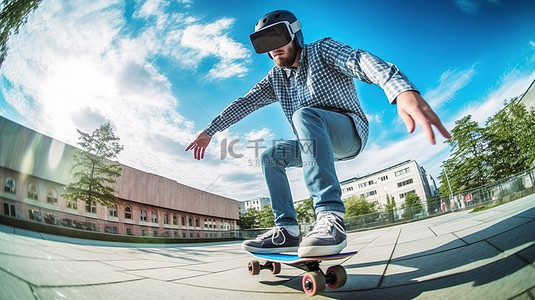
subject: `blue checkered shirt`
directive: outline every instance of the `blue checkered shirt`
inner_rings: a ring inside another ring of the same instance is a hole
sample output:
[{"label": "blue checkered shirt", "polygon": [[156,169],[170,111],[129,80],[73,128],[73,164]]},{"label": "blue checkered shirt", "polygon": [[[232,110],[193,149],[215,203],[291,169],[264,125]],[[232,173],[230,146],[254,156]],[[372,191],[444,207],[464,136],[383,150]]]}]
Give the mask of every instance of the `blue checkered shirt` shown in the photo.
[{"label": "blue checkered shirt", "polygon": [[350,116],[353,120],[361,141],[361,150],[367,142],[369,131],[367,118],[359,102],[353,78],[357,78],[366,83],[377,84],[383,88],[390,103],[394,103],[397,96],[405,91],[417,89],[399,70],[395,65],[385,62],[368,52],[358,49],[354,49],[331,38],[325,38],[311,44],[307,44],[302,51],[298,69],[282,69],[276,66],[244,96],[235,100],[218,115],[212,121],[204,130],[207,134],[212,135],[219,131],[223,131],[257,109],[277,101],[279,102],[287,119],[293,129],[292,118],[294,112],[303,107],[315,107],[327,109],[344,113]]}]

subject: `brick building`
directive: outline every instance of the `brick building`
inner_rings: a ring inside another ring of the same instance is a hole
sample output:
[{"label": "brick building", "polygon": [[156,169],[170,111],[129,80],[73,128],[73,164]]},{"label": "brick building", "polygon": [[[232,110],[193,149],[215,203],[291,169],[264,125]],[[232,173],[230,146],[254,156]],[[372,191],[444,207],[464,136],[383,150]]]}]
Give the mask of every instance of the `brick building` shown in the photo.
[{"label": "brick building", "polygon": [[236,229],[236,222],[238,218],[238,201],[209,193],[181,184],[164,177],[148,173],[123,165],[123,175],[119,178],[115,188],[119,199],[115,207],[110,208],[98,204],[89,206],[83,201],[73,201],[62,198],[63,188],[70,180],[71,161],[76,148],[29,129],[0,116],[0,180],[2,187],[0,198],[3,215],[27,220],[92,231],[141,236],[165,236],[181,238],[209,238],[228,237],[231,231]]}]

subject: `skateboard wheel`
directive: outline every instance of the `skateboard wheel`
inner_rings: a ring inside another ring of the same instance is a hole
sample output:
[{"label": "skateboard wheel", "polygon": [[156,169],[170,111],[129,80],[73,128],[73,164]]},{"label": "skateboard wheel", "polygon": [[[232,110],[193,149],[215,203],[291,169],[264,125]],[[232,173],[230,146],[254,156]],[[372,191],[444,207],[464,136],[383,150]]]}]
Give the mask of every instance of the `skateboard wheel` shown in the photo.
[{"label": "skateboard wheel", "polygon": [[258,275],[260,272],[260,265],[258,261],[256,260],[249,261],[248,268],[250,275]]},{"label": "skateboard wheel", "polygon": [[311,296],[317,295],[323,293],[325,290],[326,285],[326,281],[324,276],[321,272],[317,271],[312,271],[314,272],[309,272],[304,275],[302,281],[302,288],[306,295]]},{"label": "skateboard wheel", "polygon": [[276,275],[280,273],[281,271],[281,265],[280,263],[272,262],[271,265],[272,266],[271,270],[273,275]]},{"label": "skateboard wheel", "polygon": [[333,289],[337,289],[345,285],[345,284],[347,280],[347,274],[344,268],[345,267],[343,267],[339,265],[335,265],[337,266],[332,266],[327,269],[326,274],[326,283],[329,288]]}]

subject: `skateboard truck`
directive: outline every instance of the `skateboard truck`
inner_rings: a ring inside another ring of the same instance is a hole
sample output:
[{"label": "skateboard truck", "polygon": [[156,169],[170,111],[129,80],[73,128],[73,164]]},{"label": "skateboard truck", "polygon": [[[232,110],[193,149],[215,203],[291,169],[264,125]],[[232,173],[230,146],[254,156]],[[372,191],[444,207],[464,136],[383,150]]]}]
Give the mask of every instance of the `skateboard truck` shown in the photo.
[{"label": "skateboard truck", "polygon": [[354,252],[342,253],[337,255],[320,257],[300,258],[296,255],[276,254],[267,255],[251,253],[255,257],[266,260],[265,264],[261,264],[256,260],[251,260],[248,264],[248,270],[251,275],[258,275],[262,269],[266,269],[271,271],[275,275],[281,273],[281,263],[283,263],[306,271],[302,279],[302,288],[306,295],[312,296],[320,294],[325,291],[326,286],[332,289],[337,289],[345,285],[347,278],[347,274],[343,266],[339,265],[330,266],[324,273],[319,266],[322,260],[340,259],[352,256],[358,252]]}]

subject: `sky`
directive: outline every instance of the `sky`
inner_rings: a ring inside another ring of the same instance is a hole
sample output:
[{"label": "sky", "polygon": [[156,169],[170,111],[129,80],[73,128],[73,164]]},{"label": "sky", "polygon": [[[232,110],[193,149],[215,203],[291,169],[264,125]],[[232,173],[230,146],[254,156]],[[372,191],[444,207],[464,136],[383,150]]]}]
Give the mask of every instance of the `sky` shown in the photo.
[{"label": "sky", "polygon": [[[301,22],[305,44],[330,36],[352,47],[366,50],[395,65],[415,84],[449,130],[455,126],[455,121],[469,114],[483,126],[486,120],[502,108],[505,100],[521,95],[535,79],[535,0],[470,0],[294,1],[123,0],[44,0],[16,35],[12,35],[8,43],[9,53],[0,70],[0,115],[65,143],[76,145],[78,137],[77,129],[88,133],[109,121],[124,148],[118,159],[122,164],[175,180],[180,183],[237,200],[248,200],[269,195],[256,154],[278,140],[295,138],[278,102],[260,109],[225,131],[215,135],[203,161],[197,161],[185,149],[212,119],[232,101],[248,92],[275,65],[267,55],[255,53],[249,39],[257,20],[270,11],[284,9],[292,11]],[[359,98],[370,122],[370,138],[365,150],[354,160],[336,163],[339,180],[344,180],[372,173],[409,159],[415,160],[435,178],[439,176],[441,163],[449,157],[450,149],[439,134],[436,145],[431,145],[420,128],[408,135],[394,105],[390,104],[381,88],[355,80]],[[294,200],[309,198],[300,168],[288,169]]]}]

